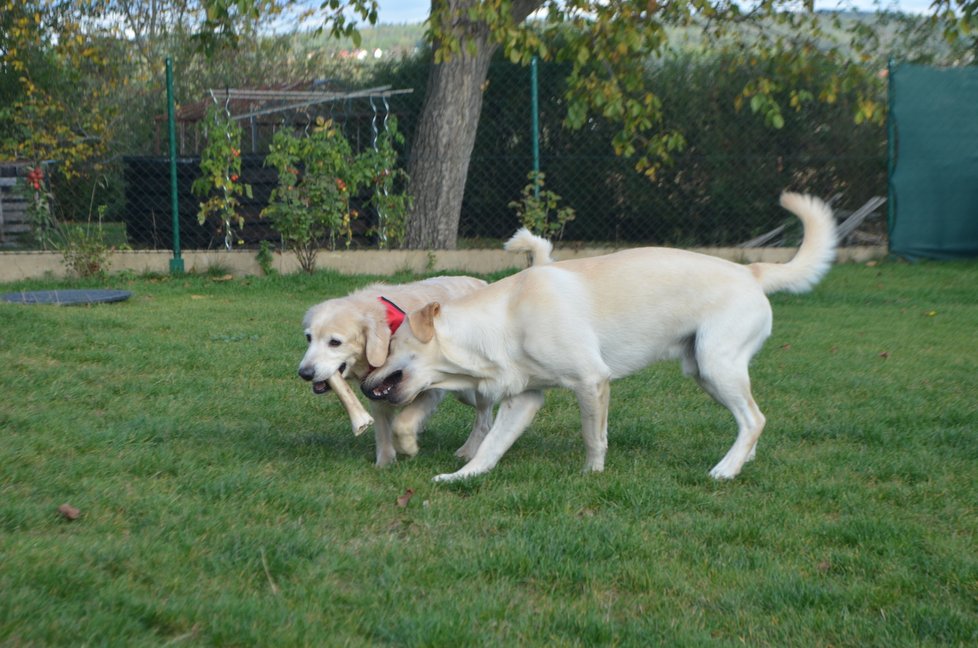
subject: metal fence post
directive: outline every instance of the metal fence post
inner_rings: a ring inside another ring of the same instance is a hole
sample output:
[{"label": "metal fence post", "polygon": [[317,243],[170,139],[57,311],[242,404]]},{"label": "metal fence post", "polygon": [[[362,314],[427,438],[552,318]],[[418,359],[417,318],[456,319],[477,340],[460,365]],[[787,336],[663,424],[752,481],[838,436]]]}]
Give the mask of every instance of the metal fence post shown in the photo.
[{"label": "metal fence post", "polygon": [[173,92],[172,57],[166,57],[166,79],[169,147],[171,190],[171,206],[173,237],[173,257],[170,261],[170,274],[180,274],[184,272],[184,262],[181,256],[180,245],[178,192],[176,152],[175,103]]},{"label": "metal fence post", "polygon": [[897,141],[896,124],[893,116],[894,100],[894,73],[896,65],[892,57],[887,61],[887,115],[886,120],[887,154],[887,229],[892,232],[896,213],[896,198],[892,180],[896,167]]},{"label": "metal fence post", "polygon": [[[533,171],[535,176],[539,174],[540,170],[539,147],[539,122],[538,79],[538,60],[536,56],[533,56],[530,63],[531,75],[531,126],[532,130],[531,139],[532,143]],[[534,182],[534,197],[539,199],[539,183]]]}]

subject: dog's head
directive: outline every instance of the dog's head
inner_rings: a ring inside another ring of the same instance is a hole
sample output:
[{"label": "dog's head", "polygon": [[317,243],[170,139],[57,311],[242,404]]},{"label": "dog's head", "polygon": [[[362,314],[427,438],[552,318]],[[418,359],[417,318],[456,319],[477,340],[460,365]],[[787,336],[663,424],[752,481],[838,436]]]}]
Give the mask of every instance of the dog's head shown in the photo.
[{"label": "dog's head", "polygon": [[374,400],[386,400],[395,405],[409,403],[421,392],[433,387],[440,387],[446,377],[440,368],[443,358],[436,330],[436,323],[441,311],[440,303],[434,302],[406,316],[406,326],[400,326],[391,338],[386,362],[369,373],[360,386],[365,395]]},{"label": "dog's head", "polygon": [[311,308],[304,318],[303,325],[308,347],[299,365],[298,374],[303,379],[312,382],[313,392],[320,394],[329,390],[327,380],[337,371],[344,378],[351,374],[358,377],[366,374],[370,366],[379,366],[385,363],[391,334],[387,320],[374,309],[363,310],[352,308],[344,299],[329,300]]}]

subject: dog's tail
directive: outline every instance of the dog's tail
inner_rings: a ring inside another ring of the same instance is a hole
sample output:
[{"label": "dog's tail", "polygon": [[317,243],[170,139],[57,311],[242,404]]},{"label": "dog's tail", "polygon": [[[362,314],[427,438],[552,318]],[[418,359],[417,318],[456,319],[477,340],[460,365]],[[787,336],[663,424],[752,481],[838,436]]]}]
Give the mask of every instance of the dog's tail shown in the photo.
[{"label": "dog's tail", "polygon": [[835,257],[837,238],[834,216],[830,207],[816,197],[794,193],[784,192],[780,200],[781,206],[796,215],[802,222],[804,231],[803,240],[793,260],[783,264],[758,262],[750,265],[751,270],[758,279],[765,293],[784,291],[799,293],[808,291],[816,285],[828,271]]},{"label": "dog's tail", "polygon": [[518,230],[504,245],[504,250],[513,253],[526,253],[529,257],[531,266],[545,265],[554,261],[551,256],[553,249],[552,242],[534,234],[525,227]]}]

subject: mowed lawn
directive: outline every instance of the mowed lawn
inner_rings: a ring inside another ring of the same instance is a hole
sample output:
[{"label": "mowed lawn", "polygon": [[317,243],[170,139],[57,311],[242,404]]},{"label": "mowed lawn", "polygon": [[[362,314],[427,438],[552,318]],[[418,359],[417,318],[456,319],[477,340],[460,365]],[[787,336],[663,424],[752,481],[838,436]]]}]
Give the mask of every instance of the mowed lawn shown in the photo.
[{"label": "mowed lawn", "polygon": [[[732,482],[716,483],[707,475],[736,435],[732,417],[681,374],[677,363],[661,364],[613,385],[607,470],[581,475],[584,455],[576,403],[570,392],[553,391],[532,426],[489,475],[456,485],[434,485],[429,478],[460,465],[452,453],[467,437],[471,411],[448,401],[431,420],[418,457],[378,471],[373,465],[373,434],[355,437],[335,396],[316,396],[294,373],[305,346],[300,323],[306,307],[369,282],[332,274],[226,280],[219,276],[115,277],[102,284],[34,282],[0,286],[0,291],[101,285],[133,291],[128,302],[92,307],[0,306],[0,645],[592,646],[596,645],[965,646],[978,644],[978,263],[886,263],[837,266],[813,294],[773,296],[775,331],[752,365],[754,393],[769,421],[754,461]],[[71,521],[57,510],[66,502],[80,513]]]}]

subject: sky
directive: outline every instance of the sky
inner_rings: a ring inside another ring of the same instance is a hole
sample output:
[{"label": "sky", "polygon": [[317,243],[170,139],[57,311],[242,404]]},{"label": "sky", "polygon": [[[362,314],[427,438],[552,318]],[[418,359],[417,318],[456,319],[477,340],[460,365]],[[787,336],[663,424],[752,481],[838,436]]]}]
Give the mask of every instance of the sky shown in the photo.
[{"label": "sky", "polygon": [[[420,23],[426,19],[430,8],[430,0],[379,0],[379,22],[387,24]],[[927,13],[931,0],[892,0],[892,5],[900,10],[912,13]],[[839,6],[839,0],[815,0],[816,9],[833,9]],[[854,0],[855,7],[866,9],[873,9],[873,0]],[[884,0],[889,5],[891,0]]]}]

